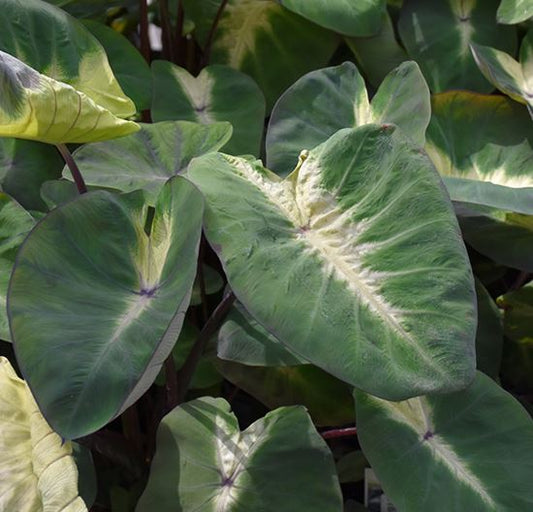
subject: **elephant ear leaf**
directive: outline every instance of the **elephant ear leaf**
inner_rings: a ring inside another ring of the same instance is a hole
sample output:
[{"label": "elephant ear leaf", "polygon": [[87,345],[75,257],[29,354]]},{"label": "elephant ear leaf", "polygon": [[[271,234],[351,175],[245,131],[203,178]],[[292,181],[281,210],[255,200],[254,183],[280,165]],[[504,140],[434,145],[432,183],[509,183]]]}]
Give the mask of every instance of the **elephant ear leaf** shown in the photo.
[{"label": "elephant ear leaf", "polygon": [[33,512],[42,512],[46,510],[61,510],[67,512],[86,512],[87,508],[78,491],[78,471],[72,453],[72,446],[70,442],[63,442],[60,436],[52,430],[41,414],[26,383],[17,376],[9,361],[5,357],[0,357],[0,450],[2,454],[0,461],[0,493],[2,510]]},{"label": "elephant ear leaf", "polygon": [[0,51],[0,86],[2,93],[0,97],[0,136],[13,137],[40,141],[52,144],[94,142],[130,134],[140,129],[136,123],[118,118],[110,111],[97,103],[84,93],[65,83],[60,82],[42,74],[11,55]]},{"label": "elephant ear leaf", "polygon": [[99,105],[120,117],[128,117],[134,114],[136,109],[132,100],[125,95],[113,73],[104,48],[82,23],[59,8],[39,0],[0,0],[0,50],[16,57],[37,71],[53,79],[67,84],[86,95]]}]

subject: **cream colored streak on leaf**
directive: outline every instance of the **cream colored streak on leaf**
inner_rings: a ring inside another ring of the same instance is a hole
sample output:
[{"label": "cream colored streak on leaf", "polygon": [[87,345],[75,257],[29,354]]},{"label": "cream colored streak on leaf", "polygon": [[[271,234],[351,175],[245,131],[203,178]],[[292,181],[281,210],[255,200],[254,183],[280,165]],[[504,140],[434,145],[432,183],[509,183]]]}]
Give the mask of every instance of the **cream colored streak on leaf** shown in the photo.
[{"label": "cream colored streak on leaf", "polygon": [[474,491],[487,505],[487,510],[497,510],[496,504],[484,487],[482,483],[474,473],[470,470],[468,466],[450,446],[442,436],[435,432],[435,428],[432,419],[432,410],[427,400],[423,398],[415,398],[396,403],[387,401],[372,397],[377,404],[387,410],[389,415],[393,420],[409,427],[415,431],[423,446],[429,447],[435,459],[443,464],[456,478]]},{"label": "cream colored streak on leaf", "polygon": [[199,122],[203,124],[210,124],[216,122],[209,114],[210,99],[213,88],[213,81],[210,75],[204,71],[196,78],[195,78],[186,72],[179,72],[178,79],[184,92],[195,109],[195,114]]},{"label": "cream colored streak on leaf", "polygon": [[278,182],[272,181],[255,170],[249,163],[237,158],[225,156],[227,160],[235,167],[240,174],[259,188],[269,201],[278,207],[300,232],[298,238],[308,245],[311,252],[319,254],[324,264],[324,273],[331,273],[339,280],[345,283],[349,290],[366,304],[395,332],[410,344],[422,360],[440,375],[444,375],[444,369],[428,356],[409,332],[404,329],[400,322],[402,311],[389,305],[380,292],[380,284],[387,273],[376,272],[364,265],[361,257],[374,249],[374,244],[358,244],[357,240],[371,225],[371,220],[354,223],[351,218],[357,205],[341,213],[334,197],[319,186],[321,173],[314,159],[306,158],[288,179]]},{"label": "cream colored streak on leaf", "polygon": [[266,32],[271,32],[272,28],[270,22],[270,11],[282,8],[270,0],[237,0],[229,3],[219,24],[218,33],[216,44],[227,52],[228,56],[228,63],[230,66],[238,69],[247,55],[254,53],[257,33],[261,29]]}]

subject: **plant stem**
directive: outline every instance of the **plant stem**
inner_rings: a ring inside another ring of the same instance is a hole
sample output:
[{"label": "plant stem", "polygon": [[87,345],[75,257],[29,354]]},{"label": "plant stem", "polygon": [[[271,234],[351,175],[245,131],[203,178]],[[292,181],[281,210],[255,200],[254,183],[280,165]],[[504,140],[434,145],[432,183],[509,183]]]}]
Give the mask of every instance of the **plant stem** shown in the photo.
[{"label": "plant stem", "polygon": [[159,0],[160,14],[160,18],[162,33],[162,37],[163,55],[166,59],[172,61],[170,62],[176,63],[174,51],[174,40],[171,28],[170,21],[168,5],[168,0]]},{"label": "plant stem", "polygon": [[165,380],[167,396],[167,406],[168,410],[171,410],[178,405],[179,401],[178,400],[179,395],[177,373],[172,352],[164,363],[165,371]]},{"label": "plant stem", "polygon": [[56,146],[59,152],[63,158],[71,173],[77,187],[79,193],[82,194],[87,192],[87,188],[83,178],[79,169],[69,150],[65,144],[57,144]]},{"label": "plant stem", "polygon": [[151,50],[149,36],[149,26],[148,13],[147,0],[140,0],[140,52],[148,64],[150,64],[151,58]]},{"label": "plant stem", "polygon": [[205,324],[187,358],[184,364],[178,373],[179,395],[178,404],[183,402],[191,381],[192,377],[197,366],[208,342],[211,337],[216,331],[228,313],[235,299],[233,292],[229,292],[224,297]]},{"label": "plant stem", "polygon": [[204,236],[202,234],[202,238],[200,243],[199,252],[198,269],[197,274],[199,286],[200,288],[201,304],[203,320],[204,324],[208,321],[208,311],[207,298],[203,265],[206,243]]},{"label": "plant stem", "polygon": [[346,437],[357,436],[357,427],[348,427],[350,428],[337,429],[329,430],[321,433],[321,436],[325,439],[332,439]]},{"label": "plant stem", "polygon": [[204,51],[203,59],[202,61],[204,67],[209,63],[212,46],[214,38],[216,31],[224,10],[229,0],[222,0],[218,10],[216,16],[210,29]]},{"label": "plant stem", "polygon": [[121,418],[122,425],[125,438],[133,444],[138,452],[138,453],[142,453],[143,443],[142,435],[140,429],[139,418],[136,405],[135,403],[122,413]]},{"label": "plant stem", "polygon": [[186,59],[183,55],[183,50],[182,52],[184,42],[183,33],[184,17],[183,0],[178,0],[177,12],[176,27],[174,38],[175,42],[176,56],[176,63],[180,65],[184,64]]}]

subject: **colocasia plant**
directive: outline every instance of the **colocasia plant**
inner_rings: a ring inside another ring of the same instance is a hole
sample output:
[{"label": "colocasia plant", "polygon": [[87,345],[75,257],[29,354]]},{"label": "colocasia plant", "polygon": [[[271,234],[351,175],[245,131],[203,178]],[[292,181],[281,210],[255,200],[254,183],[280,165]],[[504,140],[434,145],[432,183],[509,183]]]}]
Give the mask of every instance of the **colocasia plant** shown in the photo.
[{"label": "colocasia plant", "polygon": [[533,510],[533,99],[533,0],[153,0],[0,0],[0,512],[86,511],[103,512],[324,512],[396,510],[402,512],[524,512]]}]

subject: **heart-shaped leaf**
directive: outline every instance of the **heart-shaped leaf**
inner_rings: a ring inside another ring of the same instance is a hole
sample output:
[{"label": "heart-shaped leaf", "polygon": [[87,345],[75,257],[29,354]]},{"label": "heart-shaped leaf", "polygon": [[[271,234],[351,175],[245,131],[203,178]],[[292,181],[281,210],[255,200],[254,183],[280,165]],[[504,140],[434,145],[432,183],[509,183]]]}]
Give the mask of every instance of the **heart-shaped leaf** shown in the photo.
[{"label": "heart-shaped leaf", "polygon": [[163,419],[157,433],[157,450],[152,464],[149,481],[137,507],[136,512],[152,511],[165,512],[175,511],[192,512],[198,510],[244,512],[254,510],[275,510],[281,512],[338,512],[342,507],[341,493],[331,452],[314,427],[303,407],[281,408],[271,412],[241,432],[235,415],[231,413],[229,404],[221,398],[204,397],[177,407]]},{"label": "heart-shaped leaf", "polygon": [[175,177],[164,186],[158,198],[149,236],[145,233],[147,209],[142,193],[118,196],[106,191],[90,192],[54,210],[35,227],[19,250],[8,293],[8,312],[13,340],[20,367],[44,415],[55,430],[68,439],[85,435],[100,428],[130,405],[150,386],[177,339],[189,301],[195,272],[204,202],[198,191],[183,178]]},{"label": "heart-shaped leaf", "polygon": [[358,437],[365,454],[376,473],[386,493],[400,511],[425,511],[434,510],[514,512],[533,508],[533,488],[523,483],[533,481],[533,422],[522,406],[488,377],[478,372],[473,385],[466,390],[451,394],[420,397],[397,403],[385,401],[358,391],[355,393],[357,417]]},{"label": "heart-shaped leaf", "polygon": [[338,43],[338,38],[335,34],[312,23],[282,7],[276,0],[229,0],[221,16],[213,42],[210,62],[228,65],[245,73],[255,80],[265,95],[268,113],[283,91],[303,74],[325,65],[332,55]]},{"label": "heart-shaped leaf", "polygon": [[[229,139],[232,133],[230,123],[217,123],[210,125],[202,125],[185,121],[171,121],[151,124],[140,124],[142,130],[127,137],[83,146],[74,153],[74,157],[87,184],[96,186],[116,189],[126,192],[143,189],[150,204],[154,203],[161,188],[168,179],[178,174],[184,174],[191,160],[195,157],[220,149]],[[65,166],[63,173],[64,178],[71,179],[70,170]]]},{"label": "heart-shaped leaf", "polygon": [[349,36],[371,36],[379,30],[382,17],[386,7],[386,0],[359,0],[355,2],[348,0],[299,0],[284,0],[279,2],[285,7],[317,24],[334,31]]},{"label": "heart-shaped leaf", "polygon": [[259,154],[263,130],[265,113],[265,99],[260,89],[250,77],[238,71],[226,66],[215,65],[204,68],[196,78],[183,69],[167,61],[155,61],[152,65],[154,88],[154,95],[151,113],[153,121],[184,120],[207,124],[211,124],[218,121],[229,121],[233,127],[233,135],[224,148],[229,154]]},{"label": "heart-shaped leaf", "polygon": [[471,50],[478,66],[486,78],[497,88],[515,100],[528,105],[531,116],[533,117],[533,30],[532,28],[523,40],[520,53],[520,62],[518,62],[506,53],[486,46],[471,44]]},{"label": "heart-shaped leaf", "polygon": [[533,214],[533,132],[530,119],[524,107],[504,97],[481,95],[465,91],[452,91],[432,97],[432,116],[427,132],[426,150],[444,180],[452,200],[482,205],[525,214]]},{"label": "heart-shaped leaf", "polygon": [[118,118],[110,111],[93,101],[89,96],[67,84],[53,79],[41,74],[21,61],[6,53],[0,51],[0,83],[2,83],[2,94],[0,98],[0,136],[27,139],[56,144],[70,142],[92,142],[126,135],[139,130],[136,123]]},{"label": "heart-shaped leaf", "polygon": [[516,24],[527,20],[533,16],[533,4],[528,0],[502,0],[497,12],[497,19],[498,23],[511,24]]},{"label": "heart-shaped leaf", "polygon": [[59,435],[52,430],[41,414],[25,382],[18,377],[7,359],[0,356],[0,451],[3,455],[0,459],[0,505],[3,511],[40,512],[61,510],[71,512],[86,512],[87,508],[78,491],[78,472],[72,454],[72,446],[70,442],[64,442]]},{"label": "heart-shaped leaf", "polygon": [[[102,108],[119,117],[129,117],[135,113],[135,105],[123,92],[112,73],[105,51],[96,38],[77,20],[60,9],[39,0],[0,0],[0,49],[22,61],[38,72],[56,81],[69,85],[77,91],[81,92]],[[68,119],[72,124],[78,112],[78,99],[70,98],[73,103]],[[47,107],[53,114],[53,97]]]},{"label": "heart-shaped leaf", "polygon": [[300,167],[284,181],[254,161],[214,153],[192,161],[188,176],[199,187],[207,199],[205,235],[222,260],[230,286],[247,310],[283,343],[300,356],[352,385],[394,400],[430,391],[460,389],[472,380],[474,369],[475,306],[471,270],[451,205],[428,158],[392,126],[367,125],[356,129],[343,129],[302,158]]},{"label": "heart-shaped leaf", "polygon": [[270,119],[266,142],[267,166],[279,174],[284,176],[294,169],[299,153],[304,149],[312,149],[342,128],[356,127],[369,123],[395,123],[419,145],[423,147],[425,140],[425,133],[430,117],[430,97],[428,88],[416,63],[408,62],[402,64],[387,76],[370,104],[363,79],[353,63],[346,62],[341,65],[311,72],[303,77],[290,87],[276,103]]},{"label": "heart-shaped leaf", "polygon": [[411,0],[403,4],[398,27],[400,35],[409,56],[418,62],[431,90],[436,93],[451,89],[466,89],[482,92],[491,92],[492,88],[479,71],[470,51],[469,44],[474,43],[494,47],[513,55],[516,48],[516,32],[514,27],[499,25],[496,21],[496,10],[500,0],[467,1],[463,0]]},{"label": "heart-shaped leaf", "polygon": [[16,252],[27,234],[33,226],[35,221],[29,213],[13,199],[3,192],[0,192],[0,339],[6,341],[10,340],[10,335],[7,316],[6,303],[8,285],[15,259]]}]

